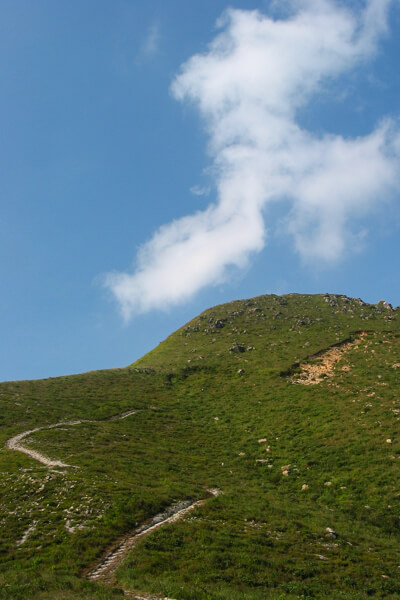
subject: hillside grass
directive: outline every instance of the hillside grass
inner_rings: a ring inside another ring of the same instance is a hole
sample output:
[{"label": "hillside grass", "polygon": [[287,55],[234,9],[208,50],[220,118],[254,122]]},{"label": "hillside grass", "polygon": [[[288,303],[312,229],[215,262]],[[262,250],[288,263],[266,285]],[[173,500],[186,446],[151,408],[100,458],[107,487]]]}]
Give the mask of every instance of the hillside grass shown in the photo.
[{"label": "hillside grass", "polygon": [[[0,457],[1,481],[0,598],[117,599],[126,588],[184,600],[348,598],[399,598],[400,590],[399,514],[400,408],[399,386],[400,336],[398,312],[338,296],[289,296],[266,296],[215,307],[200,315],[130,367],[46,380],[0,384]],[[81,576],[116,539],[177,500],[205,498],[213,486],[223,492],[179,522],[166,526],[140,541],[118,570],[113,587],[87,581]],[[361,331],[368,331],[364,341],[346,353],[335,368],[335,375],[314,386],[295,385],[286,374],[294,364],[312,359],[319,352]],[[51,470],[24,455],[4,448],[6,439],[28,429],[71,419],[88,419],[89,423],[37,432],[25,441],[49,456],[77,467]],[[137,408],[137,413],[122,420],[109,420],[113,415]],[[33,523],[35,528],[23,544],[17,544]]]}]

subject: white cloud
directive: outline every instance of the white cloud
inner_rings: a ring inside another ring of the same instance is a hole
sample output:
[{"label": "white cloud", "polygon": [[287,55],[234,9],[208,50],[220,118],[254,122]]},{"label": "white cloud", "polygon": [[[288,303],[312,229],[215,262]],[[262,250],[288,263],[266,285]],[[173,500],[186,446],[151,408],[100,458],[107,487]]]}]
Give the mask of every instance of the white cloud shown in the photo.
[{"label": "white cloud", "polygon": [[326,83],[374,56],[379,39],[386,30],[390,0],[368,0],[364,9],[356,14],[330,0],[293,0],[290,4],[292,11],[285,19],[275,20],[256,11],[227,10],[219,22],[221,30],[204,54],[195,55],[185,63],[172,85],[172,94],[179,100],[192,102],[199,110],[210,137],[209,145],[216,175],[217,200],[204,211],[177,220],[160,228],[140,250],[135,272],[108,274],[106,283],[118,301],[126,319],[133,313],[163,308],[183,302],[205,286],[225,281],[232,266],[244,267],[253,253],[261,250],[265,245],[266,231],[263,214],[268,203],[283,200],[292,204],[285,226],[293,237],[295,246],[304,260],[334,261],[341,257],[353,235],[350,227],[352,218],[365,214],[399,187],[400,137],[398,124],[385,120],[369,135],[353,139],[330,135],[318,136],[302,129],[296,120],[298,109],[305,105]]},{"label": "white cloud", "polygon": [[145,38],[140,48],[139,53],[139,59],[143,60],[152,57],[158,51],[160,40],[160,32],[158,24],[153,24],[148,30]]}]

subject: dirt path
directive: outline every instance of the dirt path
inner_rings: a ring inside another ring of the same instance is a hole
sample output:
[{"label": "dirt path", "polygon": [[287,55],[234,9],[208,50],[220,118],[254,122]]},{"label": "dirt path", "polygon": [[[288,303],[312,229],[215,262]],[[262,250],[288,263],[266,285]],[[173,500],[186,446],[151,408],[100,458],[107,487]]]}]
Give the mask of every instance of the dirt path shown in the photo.
[{"label": "dirt path", "polygon": [[[181,501],[171,506],[148,522],[116,542],[104,555],[98,563],[85,575],[87,579],[94,581],[100,580],[110,583],[116,570],[129,551],[133,548],[138,540],[166,524],[175,522],[182,518],[194,509],[203,505],[208,498],[197,501]],[[54,424],[35,428],[19,434],[9,439],[5,444],[8,449],[21,452],[49,467],[73,467],[61,461],[51,459],[39,452],[23,446],[21,442],[27,437],[35,432],[65,426],[73,426],[85,423],[95,423],[101,421],[78,420],[74,421],[64,421]],[[136,600],[173,600],[166,597],[162,599],[153,595],[138,595],[130,590],[126,590],[125,595]],[[124,419],[135,414],[138,410],[131,410],[107,418],[102,421],[114,421]],[[23,537],[16,545],[21,545],[35,528],[36,522],[25,532]],[[209,498],[221,493],[216,489],[208,490]]]},{"label": "dirt path", "polygon": [[5,445],[8,449],[21,452],[49,467],[70,467],[73,465],[69,465],[60,461],[50,459],[41,453],[24,446],[21,443],[26,437],[38,431],[56,428],[62,426],[73,426],[89,421],[80,420],[75,421],[65,421],[50,425],[35,428],[16,435],[8,440]]},{"label": "dirt path", "polygon": [[113,421],[126,418],[136,413],[138,410],[133,410],[115,415],[102,420],[102,421],[79,420],[71,421],[64,421],[57,423],[32,429],[19,434],[9,439],[5,444],[6,448],[24,453],[39,462],[49,467],[59,467],[64,468],[69,467],[78,468],[71,465],[67,464],[57,460],[53,460],[41,453],[28,447],[24,446],[21,442],[30,435],[38,431],[52,429],[63,426],[73,426],[85,423],[93,423],[105,421]]},{"label": "dirt path", "polygon": [[135,410],[126,411],[126,412],[119,414],[113,416],[106,419],[105,420],[115,421],[124,419],[130,416],[135,414],[137,412],[136,408]]},{"label": "dirt path", "polygon": [[[210,498],[216,496],[221,492],[217,489],[209,489],[208,498],[196,501],[181,501],[171,506],[148,522],[116,542],[112,548],[108,550],[97,564],[85,575],[87,579],[94,581],[100,580],[110,583],[116,570],[129,551],[135,546],[136,542],[153,531],[169,523],[174,523],[196,508],[201,506]],[[58,423],[31,429],[16,435],[8,440],[5,445],[8,449],[21,452],[49,467],[71,467],[73,466],[58,460],[53,460],[41,453],[22,445],[22,441],[30,435],[43,430],[52,429],[63,426],[73,426],[85,423],[95,423],[101,421],[81,420],[63,421]],[[153,595],[137,595],[133,590],[125,590],[125,595],[136,600],[174,600],[166,597],[162,599]],[[126,418],[135,414],[138,410],[131,410],[107,418],[102,421],[114,421]],[[36,521],[27,530],[17,545],[23,544],[36,527]]]},{"label": "dirt path", "polygon": [[[355,347],[365,340],[367,333],[361,331],[355,339],[350,339],[339,344],[333,346],[311,357],[305,362],[300,364],[300,372],[293,375],[291,379],[292,383],[307,385],[313,385],[318,384],[323,381],[326,377],[331,377],[334,373],[334,368],[337,362],[341,360],[346,352]],[[345,365],[341,368],[346,371],[350,369],[349,365]]]},{"label": "dirt path", "polygon": [[[135,545],[137,541],[141,539],[155,530],[169,523],[173,523],[187,515],[192,510],[203,505],[208,499],[204,499],[195,502],[187,501],[179,502],[167,508],[164,512],[157,515],[149,522],[138,528],[117,542],[112,548],[107,551],[95,567],[86,574],[86,578],[93,581],[101,580],[107,582],[111,582],[116,570],[127,554]],[[126,594],[138,599],[143,598],[154,598],[151,596],[139,596],[129,590]],[[221,492],[215,488],[208,491],[210,497],[216,496]]]}]

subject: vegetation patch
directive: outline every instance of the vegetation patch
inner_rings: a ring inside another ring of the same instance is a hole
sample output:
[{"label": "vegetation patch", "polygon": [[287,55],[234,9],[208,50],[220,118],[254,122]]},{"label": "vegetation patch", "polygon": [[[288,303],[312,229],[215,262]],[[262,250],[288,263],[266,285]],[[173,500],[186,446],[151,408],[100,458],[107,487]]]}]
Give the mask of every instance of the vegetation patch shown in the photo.
[{"label": "vegetation patch", "polygon": [[[264,296],[207,309],[137,362],[125,368],[35,381],[0,383],[0,529],[0,598],[16,600],[110,599],[123,597],[123,590],[134,595],[181,600],[274,600],[398,598],[400,594],[400,497],[398,487],[400,459],[400,401],[399,386],[400,342],[399,311],[383,304],[371,305],[339,295]],[[99,564],[110,549],[179,502],[192,503],[205,498],[212,487],[225,492],[193,508],[180,519],[157,528],[140,538],[120,557],[106,582],[81,577]],[[328,376],[317,375],[319,385],[292,385],[306,364],[323,365],[329,351],[334,351]],[[28,449],[77,468],[44,464],[7,446],[7,441],[27,431],[32,431],[22,442]],[[297,375],[279,376],[298,363]],[[353,334],[367,330],[367,336]]]}]

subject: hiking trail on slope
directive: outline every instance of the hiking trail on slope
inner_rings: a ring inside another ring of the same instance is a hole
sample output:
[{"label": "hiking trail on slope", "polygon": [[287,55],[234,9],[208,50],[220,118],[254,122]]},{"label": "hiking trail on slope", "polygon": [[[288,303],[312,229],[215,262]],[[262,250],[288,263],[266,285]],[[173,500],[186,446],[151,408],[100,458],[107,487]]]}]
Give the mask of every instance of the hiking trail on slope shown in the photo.
[{"label": "hiking trail on slope", "polygon": [[[175,522],[187,515],[192,510],[205,504],[208,498],[215,497],[220,494],[220,490],[216,489],[211,489],[207,491],[209,495],[206,499],[195,501],[182,501],[174,504],[169,507],[163,512],[157,515],[152,519],[115,543],[113,547],[106,552],[96,566],[86,573],[86,578],[93,581],[101,580],[107,582],[111,580],[116,570],[127,554],[136,544],[136,542],[157,529],[167,524]],[[139,599],[139,597],[128,591],[127,594]]]},{"label": "hiking trail on slope", "polygon": [[97,421],[80,419],[82,420],[64,421],[54,424],[35,428],[16,435],[8,440],[5,445],[7,449],[18,451],[27,455],[41,463],[49,467],[56,467],[67,468],[67,467],[78,468],[61,461],[51,459],[39,452],[23,445],[20,443],[28,436],[38,431],[52,429],[63,426],[75,426],[84,423],[92,423],[108,421],[113,421],[126,418],[131,415],[135,414],[138,410],[132,410]]}]

